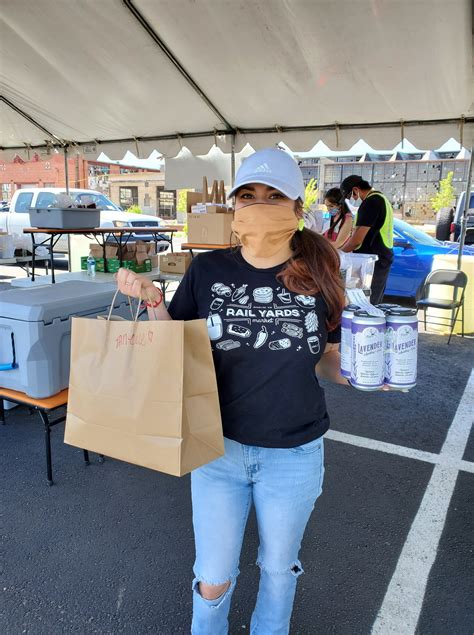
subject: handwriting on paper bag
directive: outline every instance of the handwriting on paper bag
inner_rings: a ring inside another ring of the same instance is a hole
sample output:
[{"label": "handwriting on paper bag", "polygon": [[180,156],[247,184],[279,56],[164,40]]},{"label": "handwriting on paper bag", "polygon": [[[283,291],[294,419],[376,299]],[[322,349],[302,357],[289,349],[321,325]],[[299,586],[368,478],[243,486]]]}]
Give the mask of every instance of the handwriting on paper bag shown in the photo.
[{"label": "handwriting on paper bag", "polygon": [[154,332],[149,329],[148,333],[138,333],[130,334],[126,332],[116,337],[116,349],[126,346],[140,346],[144,347],[152,343],[154,336]]}]

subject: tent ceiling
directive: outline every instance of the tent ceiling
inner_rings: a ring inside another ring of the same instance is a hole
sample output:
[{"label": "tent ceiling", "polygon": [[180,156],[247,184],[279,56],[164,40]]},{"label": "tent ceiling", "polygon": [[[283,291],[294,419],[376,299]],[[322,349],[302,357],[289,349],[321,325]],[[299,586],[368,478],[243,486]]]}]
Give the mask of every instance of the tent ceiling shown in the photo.
[{"label": "tent ceiling", "polygon": [[437,147],[451,136],[472,146],[473,128],[472,10],[470,0],[177,0],[38,0],[33,1],[2,0],[1,63],[1,93],[11,106],[1,102],[0,146],[10,155],[19,147],[45,145],[45,140],[87,143],[80,151],[92,156],[104,151],[112,158],[120,158],[127,149],[146,157],[155,147],[166,156],[175,156],[184,144],[194,154],[205,154],[215,142],[223,152],[230,152],[234,133],[237,152],[249,143],[256,148],[283,141],[294,150],[309,150],[320,138],[331,148],[348,149],[361,137],[375,147],[393,147],[403,136],[422,148]]}]

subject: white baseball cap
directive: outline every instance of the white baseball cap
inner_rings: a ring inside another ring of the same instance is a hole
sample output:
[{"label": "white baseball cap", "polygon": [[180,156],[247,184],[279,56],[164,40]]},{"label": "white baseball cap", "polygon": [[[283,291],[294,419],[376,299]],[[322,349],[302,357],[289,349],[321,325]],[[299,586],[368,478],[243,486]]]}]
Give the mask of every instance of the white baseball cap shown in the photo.
[{"label": "white baseball cap", "polygon": [[299,198],[304,202],[305,194],[305,188],[302,173],[296,161],[286,151],[276,148],[266,148],[258,151],[246,158],[242,163],[237,173],[235,183],[227,197],[232,197],[240,187],[253,183],[263,184],[278,190],[290,199],[295,200]]}]

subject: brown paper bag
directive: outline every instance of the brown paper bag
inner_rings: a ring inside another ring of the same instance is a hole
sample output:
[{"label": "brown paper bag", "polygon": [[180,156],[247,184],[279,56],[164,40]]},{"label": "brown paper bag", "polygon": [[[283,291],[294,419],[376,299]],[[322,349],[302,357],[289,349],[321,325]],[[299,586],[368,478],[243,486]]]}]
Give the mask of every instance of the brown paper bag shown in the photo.
[{"label": "brown paper bag", "polygon": [[136,253],[136,257],[135,258],[138,265],[143,264],[149,257],[146,251],[137,251]]},{"label": "brown paper bag", "polygon": [[108,259],[117,257],[118,250],[118,246],[112,246],[106,245],[105,250],[106,258]]},{"label": "brown paper bag", "polygon": [[66,443],[135,464],[174,475],[180,476],[223,455],[224,447],[216,380],[210,344],[205,320],[181,321],[113,321],[77,317],[72,319],[71,368],[65,438]]}]

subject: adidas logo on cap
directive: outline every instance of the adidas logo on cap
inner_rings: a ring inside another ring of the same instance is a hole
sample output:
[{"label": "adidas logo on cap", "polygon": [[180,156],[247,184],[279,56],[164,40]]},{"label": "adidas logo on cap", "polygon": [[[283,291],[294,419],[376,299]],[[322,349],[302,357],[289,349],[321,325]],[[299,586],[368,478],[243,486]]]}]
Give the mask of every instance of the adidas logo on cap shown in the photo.
[{"label": "adidas logo on cap", "polygon": [[271,174],[272,172],[271,168],[269,167],[267,163],[262,163],[264,164],[261,164],[255,168],[254,173],[264,173]]}]

